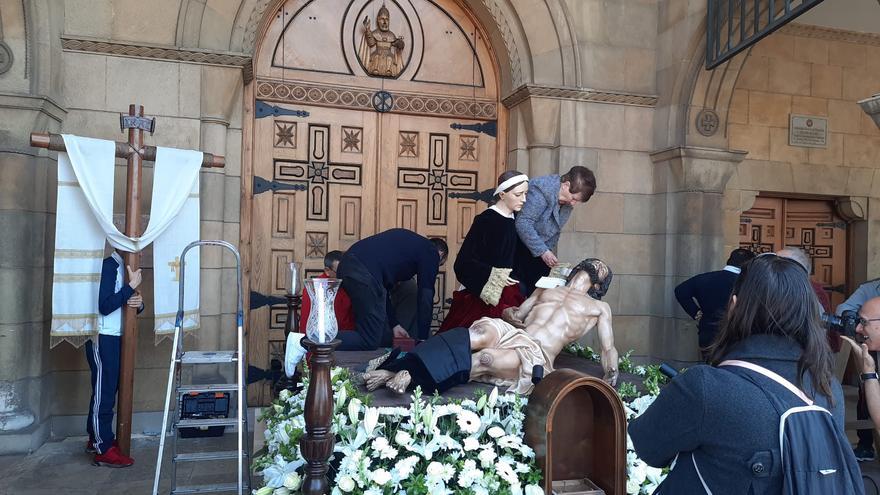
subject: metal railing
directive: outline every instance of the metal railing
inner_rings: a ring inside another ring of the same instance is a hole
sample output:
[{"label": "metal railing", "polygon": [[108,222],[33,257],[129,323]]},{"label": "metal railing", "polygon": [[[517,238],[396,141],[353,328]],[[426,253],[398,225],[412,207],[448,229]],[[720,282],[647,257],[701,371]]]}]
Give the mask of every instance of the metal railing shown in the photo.
[{"label": "metal railing", "polygon": [[824,0],[708,0],[706,69],[710,70],[725,62],[823,1]]}]

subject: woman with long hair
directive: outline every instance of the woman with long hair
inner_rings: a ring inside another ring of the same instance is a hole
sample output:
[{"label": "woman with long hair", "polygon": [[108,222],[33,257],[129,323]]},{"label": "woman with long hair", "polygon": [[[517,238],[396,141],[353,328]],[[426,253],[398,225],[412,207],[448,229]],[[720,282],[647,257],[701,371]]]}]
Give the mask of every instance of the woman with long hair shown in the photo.
[{"label": "woman with long hair", "polygon": [[500,174],[494,196],[495,204],[476,216],[462,244],[454,264],[454,270],[461,287],[453,293],[453,300],[449,311],[438,332],[460,327],[467,327],[482,317],[500,318],[502,311],[508,307],[519,305],[524,299],[518,288],[518,282],[512,273],[516,251],[517,235],[514,221],[515,213],[521,210],[525,202],[528,189],[528,176],[512,169]]},{"label": "woman with long hair", "polygon": [[[819,306],[805,270],[796,261],[771,254],[760,256],[745,264],[734,286],[728,309],[717,337],[709,349],[709,365],[694,366],[672,380],[645,412],[630,423],[628,431],[637,454],[649,465],[663,467],[676,462],[656,493],[770,494],[782,493],[783,475],[780,446],[780,414],[777,399],[804,405],[793,393],[779,385],[774,373],[801,390],[806,399],[829,411],[833,419],[829,428],[815,435],[830,434],[846,447],[841,453],[840,476],[858,473],[858,467],[843,433],[844,405],[841,388],[832,373],[832,355],[819,319]],[[862,493],[860,485],[853,493]]]}]

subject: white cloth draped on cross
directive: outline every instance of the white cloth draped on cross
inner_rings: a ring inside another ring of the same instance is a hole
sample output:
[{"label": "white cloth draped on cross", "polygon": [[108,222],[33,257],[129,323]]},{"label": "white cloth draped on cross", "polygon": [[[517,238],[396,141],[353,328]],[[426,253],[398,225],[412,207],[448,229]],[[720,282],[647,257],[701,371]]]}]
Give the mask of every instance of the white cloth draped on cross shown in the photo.
[{"label": "white cloth draped on cross", "polygon": [[[179,257],[185,245],[199,238],[199,173],[203,156],[202,152],[158,147],[153,170],[153,189],[148,226],[141,237],[127,237],[113,223],[115,144],[111,141],[63,135],[67,152],[58,154],[58,185],[53,289],[53,314],[50,346],[66,341],[79,346],[98,332],[98,293],[105,240],[118,249],[137,253],[153,243],[153,269],[156,342],[173,333],[178,303]],[[195,249],[188,254],[186,261],[184,316],[181,330],[190,331],[199,328],[199,250]]]}]

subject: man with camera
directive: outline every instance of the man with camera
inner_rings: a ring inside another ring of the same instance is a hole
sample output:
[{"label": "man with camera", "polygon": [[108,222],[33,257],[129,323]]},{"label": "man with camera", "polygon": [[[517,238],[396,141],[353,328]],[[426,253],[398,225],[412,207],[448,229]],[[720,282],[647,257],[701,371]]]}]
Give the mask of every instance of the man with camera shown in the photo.
[{"label": "man with camera", "polygon": [[[874,358],[870,355],[880,349],[880,297],[874,297],[865,302],[858,312],[859,318],[856,338],[861,344],[857,343],[851,339],[844,337],[849,344],[860,351],[860,381],[862,385],[858,407],[858,419],[867,419],[868,414],[873,421],[876,428],[880,427],[880,386]],[[858,430],[859,442],[854,451],[858,460],[863,460],[858,454],[871,454],[864,456],[870,459],[874,458],[873,441],[873,430]],[[870,452],[863,451],[866,444]],[[866,439],[871,439],[871,444],[866,443]]]},{"label": "man with camera", "polygon": [[[858,312],[859,317],[869,320],[873,318],[880,318],[880,279],[874,279],[860,285],[854,293],[843,303],[837,306],[835,313],[839,316],[844,316],[848,312]],[[859,461],[872,461],[876,458],[874,446],[873,430],[857,430],[859,440],[854,450],[856,457]],[[869,409],[866,403],[865,387],[860,387],[859,400],[857,406],[857,420],[869,419]],[[860,334],[872,337],[868,331],[876,327],[876,331],[880,332],[880,326],[875,326],[874,322],[868,321],[868,326],[859,324]],[[874,354],[880,347],[880,333],[873,338],[873,345],[870,339],[867,344],[869,350]],[[870,316],[876,306],[878,315]],[[880,416],[875,416],[879,420]]]}]

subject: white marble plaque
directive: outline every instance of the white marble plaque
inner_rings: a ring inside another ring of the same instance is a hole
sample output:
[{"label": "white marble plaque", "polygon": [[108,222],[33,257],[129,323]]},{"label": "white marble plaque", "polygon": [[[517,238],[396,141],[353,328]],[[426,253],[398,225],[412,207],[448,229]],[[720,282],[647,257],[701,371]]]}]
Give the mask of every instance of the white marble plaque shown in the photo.
[{"label": "white marble plaque", "polygon": [[827,148],[827,118],[823,117],[790,114],[789,141],[789,145],[801,147],[823,148]]}]

